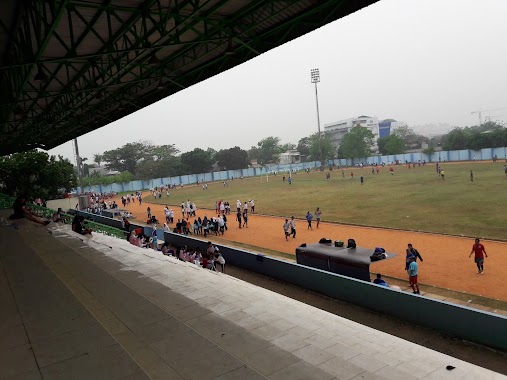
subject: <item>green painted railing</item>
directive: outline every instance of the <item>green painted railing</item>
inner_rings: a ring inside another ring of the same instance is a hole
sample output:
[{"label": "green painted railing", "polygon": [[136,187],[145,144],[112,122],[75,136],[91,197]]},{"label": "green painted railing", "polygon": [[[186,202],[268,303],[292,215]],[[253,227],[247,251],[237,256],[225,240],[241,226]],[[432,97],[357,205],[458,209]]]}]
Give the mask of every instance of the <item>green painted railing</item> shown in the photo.
[{"label": "green painted railing", "polygon": [[11,209],[14,202],[14,198],[8,196],[3,194],[0,194],[0,210],[7,209]]},{"label": "green painted railing", "polygon": [[125,231],[112,227],[92,221],[86,220],[85,218],[84,225],[87,229],[88,228],[92,229],[93,232],[101,233],[105,235],[119,238],[124,239],[125,237]]},{"label": "green painted railing", "polygon": [[[85,228],[90,228],[94,232],[123,239],[126,236],[123,230],[105,225],[92,221],[85,219],[84,224]],[[56,212],[56,210],[44,207],[34,204],[30,204],[29,206],[34,214],[44,218],[51,219]],[[4,194],[0,194],[0,209],[11,209],[15,199],[14,197],[11,197]],[[62,213],[63,221],[67,224],[71,224],[73,219],[73,215]]]}]

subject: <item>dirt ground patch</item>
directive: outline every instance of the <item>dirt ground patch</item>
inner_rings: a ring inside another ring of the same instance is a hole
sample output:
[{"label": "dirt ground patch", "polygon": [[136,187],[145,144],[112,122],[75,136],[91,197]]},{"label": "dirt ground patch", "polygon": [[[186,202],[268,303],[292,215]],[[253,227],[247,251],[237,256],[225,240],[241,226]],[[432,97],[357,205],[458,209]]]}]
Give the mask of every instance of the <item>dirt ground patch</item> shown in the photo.
[{"label": "dirt ground patch", "polygon": [[[238,228],[234,213],[228,217],[228,229],[222,239],[238,242],[271,250],[287,253],[295,256],[295,250],[300,244],[317,242],[323,237],[335,240],[345,240],[353,237],[359,246],[373,249],[377,246],[384,247],[386,251],[398,254],[395,258],[374,263],[369,267],[372,273],[378,272],[388,276],[403,279],[408,278],[405,269],[405,250],[409,242],[419,250],[424,260],[419,267],[419,278],[423,292],[426,284],[503,301],[507,301],[507,288],[504,284],[507,273],[507,266],[503,265],[507,251],[507,243],[503,242],[482,240],[488,255],[485,262],[485,274],[479,275],[473,259],[468,257],[473,244],[473,239],[425,233],[341,225],[332,223],[321,223],[318,229],[314,226],[313,230],[307,229],[307,223],[303,220],[297,220],[297,237],[285,240],[282,227],[284,218],[250,214],[248,228]],[[146,221],[146,209],[149,205],[152,212],[160,222],[165,220],[163,205],[142,203],[141,207],[138,202],[127,207],[139,221]],[[202,217],[215,215],[215,211],[200,209],[196,215]],[[175,213],[175,219],[181,216],[179,205],[171,205]]]}]

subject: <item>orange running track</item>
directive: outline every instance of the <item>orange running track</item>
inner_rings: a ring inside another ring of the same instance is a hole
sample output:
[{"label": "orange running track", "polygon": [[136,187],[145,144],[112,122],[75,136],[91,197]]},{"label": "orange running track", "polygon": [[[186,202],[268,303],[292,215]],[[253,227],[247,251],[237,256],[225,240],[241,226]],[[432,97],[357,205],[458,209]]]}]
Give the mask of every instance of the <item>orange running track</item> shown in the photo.
[{"label": "orange running track", "polygon": [[[233,241],[295,255],[295,250],[301,243],[315,243],[324,237],[329,239],[346,241],[350,238],[355,239],[358,246],[373,249],[377,246],[384,247],[386,251],[398,254],[396,258],[373,263],[370,268],[371,272],[408,280],[405,270],[405,250],[409,242],[420,252],[425,262],[419,263],[419,281],[423,288],[425,284],[500,300],[507,301],[507,287],[504,282],[507,278],[507,266],[504,261],[507,256],[507,242],[481,240],[488,255],[485,261],[484,274],[478,274],[473,255],[468,258],[475,239],[462,237],[376,228],[351,226],[332,223],[321,223],[319,229],[315,228],[315,219],[313,223],[313,230],[308,230],[306,220],[297,220],[297,233],[296,238],[289,237],[289,241],[285,240],[283,229],[284,218],[265,216],[257,214],[249,214],[248,228],[239,229],[235,217],[235,203],[227,222],[229,229],[222,238]],[[165,220],[164,205],[143,202],[141,207],[138,202],[130,204],[127,208],[139,221],[147,221],[146,207],[150,206],[152,212],[162,224]],[[216,211],[201,209],[197,206],[197,217],[214,216]],[[168,204],[175,211],[175,221],[181,217],[180,206]],[[262,204],[255,204],[256,212],[262,211]],[[116,201],[121,207],[121,199],[116,196]],[[151,196],[150,192],[144,192],[144,197]]]}]

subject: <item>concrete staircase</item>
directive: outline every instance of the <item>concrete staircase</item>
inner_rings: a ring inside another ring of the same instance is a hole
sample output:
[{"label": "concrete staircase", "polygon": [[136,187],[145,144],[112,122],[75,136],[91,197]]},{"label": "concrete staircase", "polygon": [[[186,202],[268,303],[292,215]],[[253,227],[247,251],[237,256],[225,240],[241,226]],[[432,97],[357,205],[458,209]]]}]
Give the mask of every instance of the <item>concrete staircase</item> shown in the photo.
[{"label": "concrete staircase", "polygon": [[[473,379],[494,379],[507,378],[499,374],[361,325],[221,273],[205,270],[154,251],[132,246],[125,241],[96,234],[90,239],[76,235],[66,226],[54,226],[49,235],[46,229],[25,222],[18,231],[8,227],[0,227],[1,261],[8,282],[0,277],[3,301],[10,305],[8,322],[19,330],[12,338],[11,348],[16,346],[26,358],[25,373],[46,378],[171,379],[380,379]],[[24,374],[18,369],[12,369],[11,376]],[[15,360],[0,363],[4,367]],[[9,288],[14,296],[8,298]],[[446,370],[448,364],[456,368]]]}]

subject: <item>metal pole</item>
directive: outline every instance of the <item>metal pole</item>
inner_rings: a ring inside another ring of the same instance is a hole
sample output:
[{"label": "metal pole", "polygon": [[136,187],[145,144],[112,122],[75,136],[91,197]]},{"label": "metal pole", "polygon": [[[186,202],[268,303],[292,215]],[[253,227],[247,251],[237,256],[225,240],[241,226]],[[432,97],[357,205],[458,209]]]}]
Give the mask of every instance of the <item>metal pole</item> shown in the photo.
[{"label": "metal pole", "polygon": [[322,165],[322,158],[323,160],[322,153],[321,138],[320,121],[319,104],[318,99],[318,95],[317,82],[315,82],[315,86],[316,104],[317,116],[318,128],[319,148],[319,155],[320,155],[319,159],[321,163],[321,167]]},{"label": "metal pole", "polygon": [[75,138],[74,141],[74,145],[76,157],[77,166],[78,176],[78,183],[81,190],[82,193],[83,191],[83,182],[82,169],[81,158],[79,154],[78,144],[77,142],[77,138]]}]

